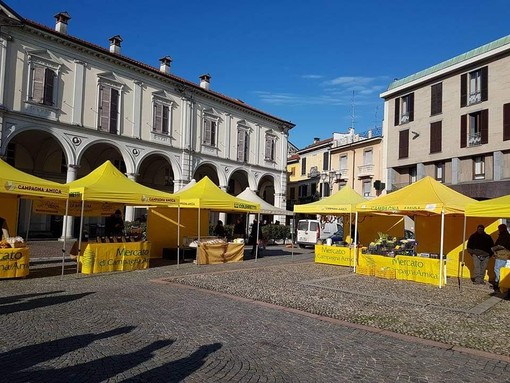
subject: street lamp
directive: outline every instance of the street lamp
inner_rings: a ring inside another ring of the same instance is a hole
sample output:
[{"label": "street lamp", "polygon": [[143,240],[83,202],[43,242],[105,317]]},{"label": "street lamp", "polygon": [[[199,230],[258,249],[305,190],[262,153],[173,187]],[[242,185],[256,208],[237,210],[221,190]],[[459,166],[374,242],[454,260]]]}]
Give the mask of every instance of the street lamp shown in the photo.
[{"label": "street lamp", "polygon": [[[341,180],[341,173],[340,171],[330,170],[329,172],[325,172],[321,173],[321,178],[323,185],[323,192],[322,190],[323,197],[328,196],[331,194],[333,187],[333,183],[339,183]],[[326,194],[326,190],[325,185],[328,185],[329,188],[327,196]]]}]

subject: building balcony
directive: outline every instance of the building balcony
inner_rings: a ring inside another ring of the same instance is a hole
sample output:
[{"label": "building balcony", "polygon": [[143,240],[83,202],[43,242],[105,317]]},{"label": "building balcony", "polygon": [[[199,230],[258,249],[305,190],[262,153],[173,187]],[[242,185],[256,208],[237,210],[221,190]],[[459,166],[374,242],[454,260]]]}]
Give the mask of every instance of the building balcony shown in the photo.
[{"label": "building balcony", "polygon": [[372,177],[376,174],[374,174],[374,170],[375,166],[372,164],[368,165],[364,165],[358,166],[358,172],[357,176],[360,177]]},{"label": "building balcony", "polygon": [[476,146],[480,146],[481,144],[481,134],[479,133],[473,133],[475,134],[470,134],[468,137],[468,146],[471,147]]}]

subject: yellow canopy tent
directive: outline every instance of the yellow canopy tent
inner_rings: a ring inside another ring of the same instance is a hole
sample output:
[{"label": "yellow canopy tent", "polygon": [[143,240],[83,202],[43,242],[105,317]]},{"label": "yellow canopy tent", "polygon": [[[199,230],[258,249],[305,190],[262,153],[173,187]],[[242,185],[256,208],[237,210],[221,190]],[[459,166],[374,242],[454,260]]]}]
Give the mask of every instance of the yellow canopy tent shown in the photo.
[{"label": "yellow canopy tent", "polygon": [[196,208],[226,212],[243,212],[256,213],[260,211],[260,204],[244,200],[231,195],[223,191],[206,176],[203,178],[190,188],[176,192],[175,195],[179,196],[182,209],[183,208]]},{"label": "yellow canopy tent", "polygon": [[345,214],[354,213],[356,209],[356,205],[367,200],[352,189],[349,185],[345,185],[344,187],[334,194],[328,197],[316,202],[300,205],[294,205],[294,213],[325,214]]},{"label": "yellow canopy tent", "polygon": [[465,217],[489,217],[506,218],[510,218],[510,195],[500,197],[491,199],[483,201],[476,201],[476,202],[467,204],[465,208]]},{"label": "yellow canopy tent", "polygon": [[[461,194],[437,181],[431,177],[428,176],[401,189],[370,201],[359,203],[356,208],[356,220],[357,222],[359,213],[378,213],[408,215],[419,216],[435,216],[440,215],[441,219],[440,248],[440,265],[443,265],[444,253],[444,221],[445,215],[463,215],[466,205],[476,201],[462,194]],[[442,287],[443,274],[443,267],[440,267],[439,283],[439,287]]]},{"label": "yellow canopy tent", "polygon": [[1,193],[22,196],[28,198],[50,198],[67,199],[69,195],[69,187],[66,185],[46,180],[23,172],[13,167],[2,160],[0,160],[0,183],[2,186]]},{"label": "yellow canopy tent", "polygon": [[[0,159],[0,183],[2,186],[0,193],[8,198],[9,196],[36,199],[45,198],[63,200],[68,200],[69,194],[69,187],[66,185],[46,180],[23,172],[13,167]],[[17,203],[16,206],[12,219],[16,221],[17,211]],[[65,252],[66,242],[64,237],[63,246],[63,253]],[[64,267],[64,263],[62,263],[62,270]]]},{"label": "yellow canopy tent", "polygon": [[[33,200],[38,199],[57,199],[65,203],[69,196],[69,189],[67,185],[62,184],[44,179],[28,174],[13,167],[0,159],[0,180],[1,188],[0,193],[4,199],[14,201],[19,197],[25,198]],[[8,217],[3,216],[9,221],[17,221],[18,206],[17,203],[3,202],[5,213]]]},{"label": "yellow canopy tent", "polygon": [[[349,230],[350,230],[352,218],[351,219],[352,213],[355,213],[356,205],[361,202],[365,201],[367,200],[354,190],[349,185],[345,185],[336,193],[328,197],[315,202],[294,206],[294,213],[312,214],[331,215],[349,215]],[[349,235],[353,236],[349,231]],[[346,234],[345,229],[343,234]]]},{"label": "yellow canopy tent", "polygon": [[71,198],[79,197],[83,201],[96,201],[118,203],[137,206],[141,205],[150,206],[178,206],[179,202],[179,198],[172,194],[147,187],[129,179],[113,165],[110,161],[107,161],[85,176],[77,180],[68,183]]},{"label": "yellow canopy tent", "polygon": [[[77,180],[68,183],[71,198],[79,198],[82,202],[80,229],[80,234],[83,230],[83,221],[85,201],[96,201],[116,203],[135,206],[172,206],[179,207],[179,197],[172,194],[147,187],[129,179],[113,165],[110,161],[107,161],[87,175]],[[81,234],[79,240],[79,249],[81,249]]]},{"label": "yellow canopy tent", "polygon": [[222,190],[216,185],[206,176],[189,188],[187,186],[174,194],[180,198],[180,207],[186,209],[197,209],[198,213],[197,223],[198,227],[198,237],[201,237],[200,228],[201,230],[201,211],[205,210],[226,212],[243,213],[258,213],[260,210],[260,204],[238,198],[229,194]]}]

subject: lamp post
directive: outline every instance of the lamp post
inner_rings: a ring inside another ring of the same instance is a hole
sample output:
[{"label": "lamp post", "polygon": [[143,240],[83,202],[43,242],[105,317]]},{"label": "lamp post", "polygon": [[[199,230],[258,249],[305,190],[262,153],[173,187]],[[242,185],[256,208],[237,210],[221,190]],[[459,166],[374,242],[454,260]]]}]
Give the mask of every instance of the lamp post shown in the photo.
[{"label": "lamp post", "polygon": [[[323,193],[322,197],[326,197],[330,195],[332,191],[334,182],[335,183],[339,183],[341,180],[341,173],[340,171],[330,170],[331,171],[321,173],[321,178],[323,186],[322,195]],[[326,189],[325,185],[327,185],[329,189],[327,195],[326,194]]]}]

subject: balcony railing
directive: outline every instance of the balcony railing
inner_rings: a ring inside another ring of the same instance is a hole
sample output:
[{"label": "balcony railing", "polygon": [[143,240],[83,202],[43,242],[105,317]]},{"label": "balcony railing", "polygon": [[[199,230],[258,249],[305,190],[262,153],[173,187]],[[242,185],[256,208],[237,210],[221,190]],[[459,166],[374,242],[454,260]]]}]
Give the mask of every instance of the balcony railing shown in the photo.
[{"label": "balcony railing", "polygon": [[469,94],[468,101],[468,105],[473,104],[481,102],[481,92],[477,92]]},{"label": "balcony railing", "polygon": [[358,166],[358,177],[374,176],[374,165],[372,164],[368,165],[364,165]]},{"label": "balcony railing", "polygon": [[469,147],[482,145],[481,144],[481,134],[479,133],[473,133],[475,134],[470,134],[468,138],[468,145]]}]

